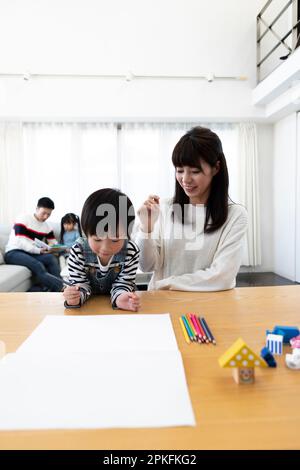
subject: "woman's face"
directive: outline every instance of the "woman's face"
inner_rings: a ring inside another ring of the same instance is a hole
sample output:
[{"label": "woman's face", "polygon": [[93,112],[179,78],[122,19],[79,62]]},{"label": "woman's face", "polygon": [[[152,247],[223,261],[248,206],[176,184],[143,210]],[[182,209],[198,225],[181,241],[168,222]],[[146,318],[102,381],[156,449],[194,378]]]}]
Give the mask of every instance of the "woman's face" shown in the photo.
[{"label": "woman's face", "polygon": [[190,200],[190,203],[195,204],[204,204],[207,202],[210,191],[212,179],[219,170],[219,163],[218,161],[216,167],[212,167],[207,163],[204,160],[200,159],[202,170],[198,169],[200,168],[186,166],[180,167],[176,167],[176,179]]},{"label": "woman's face", "polygon": [[211,183],[213,178],[218,172],[220,167],[220,163],[218,161],[216,166],[212,167],[207,163],[204,160],[200,159],[201,166],[202,170],[190,166],[176,167],[176,178],[178,182],[186,194],[190,199],[190,204],[206,204],[210,191]]}]

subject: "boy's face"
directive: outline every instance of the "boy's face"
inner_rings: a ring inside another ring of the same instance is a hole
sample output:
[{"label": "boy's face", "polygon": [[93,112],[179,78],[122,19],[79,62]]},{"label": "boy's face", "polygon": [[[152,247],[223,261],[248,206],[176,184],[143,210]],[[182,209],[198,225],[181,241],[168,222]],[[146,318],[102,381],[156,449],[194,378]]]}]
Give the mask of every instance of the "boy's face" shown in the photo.
[{"label": "boy's face", "polygon": [[47,220],[50,216],[52,212],[52,209],[40,207],[37,207],[35,212],[35,216],[38,221],[43,222]]},{"label": "boy's face", "polygon": [[100,261],[106,262],[114,255],[118,253],[123,248],[124,242],[124,238],[119,238],[113,237],[115,238],[103,237],[99,237],[96,235],[90,235],[87,237],[89,245],[91,249],[100,259]]}]

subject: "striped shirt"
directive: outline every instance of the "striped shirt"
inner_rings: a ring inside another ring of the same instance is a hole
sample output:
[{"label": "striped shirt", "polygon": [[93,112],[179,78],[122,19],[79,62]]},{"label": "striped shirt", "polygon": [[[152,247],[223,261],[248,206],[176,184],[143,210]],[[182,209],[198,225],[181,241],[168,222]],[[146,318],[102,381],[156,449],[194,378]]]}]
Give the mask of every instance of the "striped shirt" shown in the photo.
[{"label": "striped shirt", "polygon": [[[98,257],[97,256],[98,263],[87,263],[83,251],[82,246],[76,242],[70,250],[68,261],[69,280],[73,285],[80,284],[81,305],[88,300],[92,293],[90,282],[87,276],[87,272],[90,267],[92,267],[96,270],[96,274],[101,277],[107,275],[108,266],[102,266]],[[128,240],[127,245],[127,250],[123,267],[122,268],[112,285],[110,293],[112,305],[115,306],[117,297],[124,292],[131,292],[135,291],[135,281],[139,258],[139,249],[133,241]],[[119,262],[112,259],[109,265],[109,269],[119,266]]]}]

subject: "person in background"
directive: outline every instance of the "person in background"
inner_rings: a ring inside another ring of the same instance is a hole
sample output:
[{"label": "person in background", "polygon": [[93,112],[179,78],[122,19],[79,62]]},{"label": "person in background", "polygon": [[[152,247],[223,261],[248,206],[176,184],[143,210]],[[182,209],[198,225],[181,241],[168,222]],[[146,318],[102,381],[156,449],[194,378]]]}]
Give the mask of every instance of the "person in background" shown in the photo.
[{"label": "person in background", "polygon": [[[66,247],[65,251],[59,256],[59,261],[61,270],[65,269],[67,258],[68,258],[70,249],[77,239],[82,236],[82,235],[79,217],[73,213],[68,213],[63,216],[61,220],[60,243]],[[63,275],[63,273],[60,274]]]},{"label": "person in background", "polygon": [[81,223],[85,236],[77,240],[70,250],[70,254],[68,259],[69,285],[64,289],[65,308],[80,308],[93,294],[110,294],[113,308],[136,311],[140,308],[140,301],[138,295],[134,292],[136,288],[135,281],[139,257],[139,250],[135,243],[129,239],[135,218],[133,206],[129,198],[121,192],[114,189],[106,188],[94,192],[86,200],[82,210]]},{"label": "person in background", "polygon": [[140,222],[135,234],[135,241],[140,249],[140,267],[143,272],[154,272],[148,289],[194,291],[217,291],[235,288],[235,279],[241,264],[244,236],[247,229],[247,212],[243,206],[232,202],[228,195],[229,180],[227,166],[220,139],[213,131],[203,127],[194,127],[181,138],[174,148],[172,159],[175,170],[175,193],[173,198],[163,201],[156,195],[150,195],[138,212]]},{"label": "person in background", "polygon": [[61,222],[60,243],[70,248],[71,248],[77,239],[82,236],[82,235],[79,217],[73,213],[67,213],[62,217]]},{"label": "person in background", "polygon": [[[61,291],[63,286],[58,263],[56,257],[51,254],[51,245],[57,244],[53,231],[46,221],[51,215],[54,208],[54,203],[49,197],[43,197],[38,200],[36,209],[34,214],[28,214],[17,217],[13,227],[11,231],[9,239],[5,249],[5,262],[9,264],[25,266],[33,273],[38,284],[31,290],[42,290],[56,292]],[[38,240],[49,245],[49,249],[37,246]]]}]

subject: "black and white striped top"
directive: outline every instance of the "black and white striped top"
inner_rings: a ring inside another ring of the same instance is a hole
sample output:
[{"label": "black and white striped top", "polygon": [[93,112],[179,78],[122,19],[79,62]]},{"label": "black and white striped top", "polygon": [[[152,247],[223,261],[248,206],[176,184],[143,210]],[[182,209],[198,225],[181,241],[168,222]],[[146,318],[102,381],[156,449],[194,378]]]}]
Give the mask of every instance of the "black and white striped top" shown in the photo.
[{"label": "black and white striped top", "polygon": [[[75,285],[80,284],[81,305],[88,300],[92,293],[90,284],[87,273],[89,267],[94,267],[98,276],[105,276],[107,273],[107,266],[102,267],[98,259],[98,263],[87,263],[83,251],[82,247],[79,243],[75,243],[70,250],[68,261],[69,281]],[[135,281],[139,258],[139,249],[133,241],[128,240],[127,245],[127,249],[124,264],[115,281],[113,282],[111,290],[111,301],[113,306],[115,306],[115,301],[120,294],[124,292],[131,292],[135,291]],[[112,260],[108,268],[113,268],[119,265],[119,262],[113,260]]]}]

